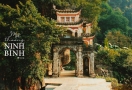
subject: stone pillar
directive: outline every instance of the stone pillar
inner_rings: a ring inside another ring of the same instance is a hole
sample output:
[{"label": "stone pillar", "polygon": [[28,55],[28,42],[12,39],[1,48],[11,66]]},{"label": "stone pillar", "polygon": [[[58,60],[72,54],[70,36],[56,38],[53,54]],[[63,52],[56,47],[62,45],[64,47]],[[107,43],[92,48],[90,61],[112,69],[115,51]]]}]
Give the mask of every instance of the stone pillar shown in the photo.
[{"label": "stone pillar", "polygon": [[62,68],[61,57],[59,55],[58,64],[58,76],[59,78]]},{"label": "stone pillar", "polygon": [[76,62],[75,66],[76,64],[75,76],[78,76],[78,66],[79,68],[78,61],[79,61],[78,58],[78,52],[76,52]]},{"label": "stone pillar", "polygon": [[59,72],[58,71],[58,52],[57,48],[53,48],[53,77],[58,77]]},{"label": "stone pillar", "polygon": [[90,73],[89,71],[90,77],[95,77],[94,66],[94,53],[91,53],[90,56]]},{"label": "stone pillar", "polygon": [[82,77],[83,75],[83,64],[82,51],[82,46],[80,46],[78,47],[77,56],[77,77]]}]

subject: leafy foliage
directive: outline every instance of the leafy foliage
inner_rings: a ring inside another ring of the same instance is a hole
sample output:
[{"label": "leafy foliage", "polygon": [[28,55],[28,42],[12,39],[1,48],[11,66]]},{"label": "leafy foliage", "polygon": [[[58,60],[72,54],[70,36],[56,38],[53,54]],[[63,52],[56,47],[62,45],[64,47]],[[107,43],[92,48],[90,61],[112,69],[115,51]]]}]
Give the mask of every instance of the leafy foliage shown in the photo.
[{"label": "leafy foliage", "polygon": [[120,33],[122,32],[118,30],[119,31],[116,30],[112,30],[114,31],[108,31],[107,35],[106,33],[106,38],[109,40],[107,41],[113,45],[116,45],[120,47],[120,48],[125,47],[130,47],[131,46],[130,39],[129,37],[124,35],[125,34]]},{"label": "leafy foliage", "polygon": [[[132,60],[129,58],[132,58],[131,51],[132,53],[132,50],[131,49],[125,50],[127,49],[120,49],[116,50],[107,48],[104,48],[100,49],[97,53],[96,57],[96,61],[98,61],[100,63],[104,65],[106,65],[112,68],[113,73],[114,77],[118,79],[118,81],[123,83],[124,81],[125,83],[125,79],[128,78],[129,75],[131,78],[131,73],[132,73],[131,71],[132,67],[131,69],[132,62],[131,64]],[[127,62],[129,63],[126,63]]]},{"label": "leafy foliage", "polygon": [[128,30],[129,31],[125,34],[132,38],[132,0],[122,0],[114,1],[116,0],[111,0],[108,2],[111,7],[115,10],[121,9],[120,10],[122,13],[123,11],[123,16],[124,16],[129,20],[129,24],[127,25],[129,25]]},{"label": "leafy foliage", "polygon": [[123,34],[124,32],[126,36],[128,32],[128,24],[129,22],[127,18],[123,16],[122,11],[121,13],[120,9],[115,10],[111,8],[108,4],[109,3],[103,3],[102,5],[103,11],[100,16],[99,19],[99,21],[98,25],[100,28],[100,32],[98,32],[97,37],[99,43],[102,44],[103,44],[103,42],[105,38],[105,34],[109,31],[116,30],[120,30]]},{"label": "leafy foliage", "polygon": [[20,59],[17,59],[13,57],[3,57],[4,51],[2,46],[4,42],[0,43],[1,47],[1,59],[0,68],[5,68],[5,70],[0,69],[0,72],[4,72],[1,74],[0,74],[3,79],[4,77],[4,81],[6,82],[8,81],[7,85],[10,85],[11,82],[12,84],[10,88],[15,88],[14,83],[16,83],[16,79],[19,77],[23,78],[24,80],[28,80],[30,79],[32,81],[25,81],[24,83],[20,83],[24,85],[24,89],[26,85],[27,87],[25,88],[27,88],[31,86],[38,81],[42,82],[44,77],[46,68],[45,67],[46,63],[50,62],[49,55],[51,49],[51,45],[54,43],[59,42],[59,34],[60,36],[63,32],[61,27],[56,26],[55,22],[51,20],[51,21],[42,16],[38,12],[36,8],[33,3],[29,0],[25,3],[27,4],[20,3],[17,7],[17,9],[14,9],[9,6],[5,6],[0,4],[0,9],[1,13],[3,10],[3,14],[1,14],[1,17],[0,30],[2,30],[1,35],[1,40],[4,40],[5,36],[8,36],[10,30],[21,34],[21,37],[24,41],[25,47],[24,49],[25,53],[24,60]]},{"label": "leafy foliage", "polygon": [[123,15],[128,18],[130,22],[129,21],[129,26],[132,27],[132,17],[131,19],[132,14],[131,16],[132,12],[131,14],[132,9],[131,4],[132,6],[132,0],[120,0],[116,1],[114,0],[110,0],[109,3],[112,8],[116,9],[120,8],[123,13],[124,11]]}]

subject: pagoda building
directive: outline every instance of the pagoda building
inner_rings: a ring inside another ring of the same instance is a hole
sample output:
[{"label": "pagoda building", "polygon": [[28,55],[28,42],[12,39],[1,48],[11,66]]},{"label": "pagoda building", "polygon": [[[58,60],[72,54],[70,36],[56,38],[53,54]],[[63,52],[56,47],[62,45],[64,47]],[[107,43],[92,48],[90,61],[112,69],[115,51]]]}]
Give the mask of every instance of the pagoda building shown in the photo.
[{"label": "pagoda building", "polygon": [[86,22],[82,20],[80,16],[81,16],[81,10],[74,10],[70,9],[66,9],[64,10],[56,10],[57,20],[57,25],[65,27],[67,30],[67,35],[66,33],[65,38],[78,37],[83,37],[83,39],[82,39],[86,45],[93,45],[93,40],[94,36],[91,36],[91,28],[92,24],[90,23],[86,23]]}]

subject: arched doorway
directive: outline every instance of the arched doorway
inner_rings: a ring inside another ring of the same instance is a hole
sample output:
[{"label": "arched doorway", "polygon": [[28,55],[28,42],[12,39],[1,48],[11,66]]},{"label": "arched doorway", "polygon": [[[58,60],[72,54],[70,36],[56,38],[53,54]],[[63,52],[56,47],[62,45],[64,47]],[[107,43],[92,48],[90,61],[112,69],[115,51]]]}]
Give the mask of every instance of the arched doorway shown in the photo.
[{"label": "arched doorway", "polygon": [[83,57],[83,75],[85,76],[89,76],[89,67],[90,63],[89,62],[89,58],[87,57]]},{"label": "arched doorway", "polygon": [[75,37],[78,37],[78,33],[76,31],[75,33]]},{"label": "arched doorway", "polygon": [[72,35],[72,31],[71,30],[67,30],[65,36],[63,37],[68,38],[70,38],[74,35]]},{"label": "arched doorway", "polygon": [[60,74],[59,72],[59,77],[68,77],[71,76],[69,77],[73,76],[71,77],[75,76],[76,66],[76,56],[75,51],[69,48],[64,48],[59,52],[60,60],[59,58],[60,62],[59,70]]},{"label": "arched doorway", "polygon": [[75,75],[75,76],[80,77],[84,76],[83,75],[83,65],[82,50],[82,46],[80,45],[67,45],[69,46],[65,45],[60,45],[62,46],[57,45],[55,47],[54,45],[53,52],[53,68],[52,66],[53,70],[53,75],[52,73],[53,77],[59,77],[61,73],[61,67],[64,66],[60,63],[63,63],[61,61],[63,57],[63,51],[64,53],[65,49],[69,49],[74,52],[75,58],[76,59],[75,62],[75,73],[74,71]]}]

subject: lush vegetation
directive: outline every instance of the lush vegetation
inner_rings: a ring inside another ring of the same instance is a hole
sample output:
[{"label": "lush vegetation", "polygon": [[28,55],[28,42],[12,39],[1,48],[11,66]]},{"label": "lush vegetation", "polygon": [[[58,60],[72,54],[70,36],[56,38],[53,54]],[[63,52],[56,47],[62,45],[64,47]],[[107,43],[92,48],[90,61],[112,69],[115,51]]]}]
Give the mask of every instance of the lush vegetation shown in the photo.
[{"label": "lush vegetation", "polygon": [[[130,34],[129,32],[131,31],[131,27],[129,26],[129,22],[130,22],[124,15],[123,17],[123,12],[119,9],[114,10],[108,3],[103,3],[102,6],[103,11],[102,12],[100,15],[98,25],[100,27],[100,31],[98,32],[97,33],[97,42],[103,45],[104,45],[104,40],[106,37],[106,35],[111,33],[115,31],[119,31],[122,35],[118,36],[120,37],[127,41],[128,40],[127,37],[129,36],[131,40],[132,36],[131,38],[129,34],[128,36],[128,32]],[[115,40],[114,42],[109,42],[113,44],[114,44],[118,41]],[[128,41],[129,45],[127,46],[130,46],[130,41]],[[115,39],[115,37],[111,38],[114,39]],[[124,36],[124,37],[121,36],[125,35]]]},{"label": "lush vegetation", "polygon": [[104,47],[106,48],[100,48],[100,50],[98,50],[96,57],[96,61],[99,61],[97,62],[103,65],[103,68],[107,68],[108,70],[113,72],[113,77],[117,78],[119,83],[123,83],[129,85],[131,85],[131,80],[132,76],[131,78],[132,70],[132,50],[130,49],[122,49],[120,48],[116,49],[112,49],[108,47]]},{"label": "lush vegetation", "polygon": [[116,10],[119,9],[123,12],[123,14],[130,22],[129,21],[129,26],[132,27],[132,0],[117,0],[119,1],[115,0],[117,1],[113,0],[111,0],[108,2],[112,8]]},{"label": "lush vegetation", "polygon": [[[39,85],[42,85],[44,78],[46,67],[45,69],[46,62],[47,64],[50,60],[49,55],[51,49],[51,45],[54,43],[59,42],[59,35],[61,35],[63,33],[62,28],[57,26],[54,21],[46,19],[45,17],[41,16],[41,15],[37,10],[33,3],[29,0],[24,4],[20,2],[16,9],[14,9],[7,5],[6,6],[1,4],[0,5],[0,13],[1,11],[0,18],[0,37],[1,35],[0,41],[1,39],[0,46],[1,46],[0,49],[0,76],[5,85],[5,87],[7,87],[13,90],[18,90],[18,88],[22,88],[23,90],[28,89],[29,89],[37,83],[37,82],[41,84]],[[10,36],[10,31],[15,32],[18,34],[20,33],[19,38],[25,40],[23,41],[24,45],[24,50],[25,52],[24,59],[19,59],[15,57],[4,57],[4,43],[14,43],[16,42],[8,41],[4,41],[6,37]]]},{"label": "lush vegetation", "polygon": [[[132,0],[109,0],[108,3],[103,3],[102,6],[103,11],[102,12],[100,15],[98,24],[100,28],[100,30],[101,31],[97,32],[97,42],[100,43],[101,45],[98,44],[97,48],[95,49],[99,49],[97,51],[97,55],[96,60],[103,65],[108,66],[109,66],[109,69],[113,71],[113,73],[114,77],[118,79],[118,82],[123,83],[128,86],[131,85],[131,77],[132,71],[131,73],[132,66],[131,68],[132,63],[131,54],[132,50],[131,49],[132,45],[131,44],[132,40],[131,33],[131,28],[132,30],[131,24],[132,20],[131,19],[131,14],[130,9],[131,11]],[[105,48],[100,48],[103,46]],[[132,86],[128,87],[131,88],[131,87]],[[128,14],[129,12],[129,16]],[[127,85],[126,83],[127,81]]]}]

